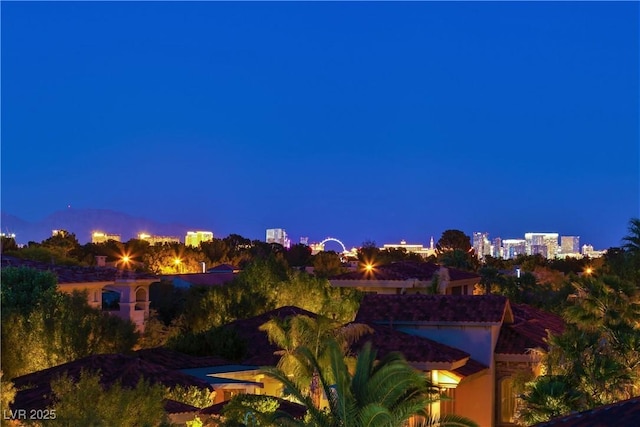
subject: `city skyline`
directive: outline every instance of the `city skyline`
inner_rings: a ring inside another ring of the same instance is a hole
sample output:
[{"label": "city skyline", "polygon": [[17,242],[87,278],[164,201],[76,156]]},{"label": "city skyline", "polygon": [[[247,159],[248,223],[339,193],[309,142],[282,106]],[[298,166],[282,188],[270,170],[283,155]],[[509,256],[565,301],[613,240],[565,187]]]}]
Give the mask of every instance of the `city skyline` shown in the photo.
[{"label": "city skyline", "polygon": [[[116,233],[112,229],[117,227],[92,226],[90,230],[84,233],[82,231],[78,232],[68,220],[57,217],[58,224],[64,222],[70,226],[61,227],[39,232],[42,236],[34,241],[40,241],[54,235],[62,229],[71,233],[75,234],[80,243],[98,242],[105,241],[106,236],[116,236],[118,241],[127,241],[131,239],[142,239],[152,241],[156,239],[163,241],[177,241],[186,244],[190,236],[203,233],[212,233],[204,240],[209,240],[213,238],[226,238],[228,234],[219,234],[210,228],[202,227],[198,231],[194,231],[196,227],[189,228],[185,225],[175,225],[173,230],[174,236],[168,236],[156,233],[153,226],[138,227],[128,228],[132,231],[124,233],[120,232]],[[360,247],[363,243],[372,241],[379,247],[386,245],[396,246],[400,242],[410,245],[417,244],[429,247],[432,240],[437,242],[444,230],[438,233],[431,234],[427,233],[428,237],[405,238],[401,236],[396,239],[385,241],[374,239],[361,242],[352,242],[333,233],[323,236],[313,233],[293,235],[285,228],[266,229],[257,235],[241,235],[243,237],[255,240],[278,243],[286,242],[289,246],[300,243],[307,245],[314,245],[328,238],[339,239],[347,248]],[[569,235],[561,232],[537,231],[526,231],[516,236],[507,236],[489,231],[473,231],[461,230],[469,237],[472,247],[477,248],[476,240],[477,236],[482,236],[484,240],[483,246],[488,246],[484,254],[489,254],[488,247],[493,247],[496,238],[502,241],[515,240],[525,242],[527,235],[555,234],[557,237],[556,248],[560,249],[565,238],[572,242],[577,237],[579,249],[584,245],[589,245],[601,250],[620,246],[616,245],[603,246],[599,245],[583,235]],[[3,235],[14,235],[19,245],[27,243],[14,228],[6,227],[2,231]],[[134,220],[140,220],[143,218],[136,218],[128,217]],[[117,215],[124,215],[119,211]],[[163,224],[156,224],[162,227]],[[121,221],[122,217],[117,219]],[[573,244],[573,248],[577,247]]]},{"label": "city skyline", "polygon": [[578,236],[600,249],[619,245],[630,218],[640,216],[638,117],[638,4],[634,2],[442,2],[374,3],[296,2],[253,3],[7,2],[2,4],[2,211],[33,222],[65,207],[117,210],[167,223],[182,221],[220,236],[234,233],[263,240],[266,228],[285,228],[295,244],[299,236],[335,236],[356,246],[365,241],[423,243],[449,229],[486,232],[507,239],[535,230]]}]

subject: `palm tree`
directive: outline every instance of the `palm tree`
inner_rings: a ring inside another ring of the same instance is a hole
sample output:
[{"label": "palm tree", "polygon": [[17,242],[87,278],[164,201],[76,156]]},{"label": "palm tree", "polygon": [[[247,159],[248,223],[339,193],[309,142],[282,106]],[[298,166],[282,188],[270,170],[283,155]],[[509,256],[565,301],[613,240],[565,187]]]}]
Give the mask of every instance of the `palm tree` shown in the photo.
[{"label": "palm tree", "polygon": [[632,218],[629,222],[628,230],[629,234],[622,239],[624,243],[623,246],[624,249],[635,254],[640,254],[640,218]]},{"label": "palm tree", "polygon": [[461,417],[451,416],[437,420],[430,417],[427,408],[439,398],[438,391],[423,374],[413,369],[399,353],[390,353],[380,361],[376,361],[376,353],[368,342],[359,353],[352,373],[345,362],[341,347],[336,340],[330,339],[326,345],[330,363],[328,368],[323,367],[310,349],[303,347],[296,350],[296,355],[302,364],[306,365],[318,373],[319,386],[328,398],[328,406],[325,410],[317,407],[310,396],[293,380],[279,368],[268,368],[264,370],[265,374],[281,382],[295,400],[303,404],[309,413],[305,421],[296,420],[284,414],[278,414],[273,421],[275,425],[326,427],[402,427],[414,416],[422,417],[422,426],[438,425],[443,426],[475,426],[476,424]]},{"label": "palm tree", "polygon": [[258,328],[267,333],[270,342],[282,349],[276,352],[280,357],[277,367],[287,374],[297,379],[299,385],[309,385],[313,378],[314,371],[300,362],[296,352],[301,347],[307,348],[322,366],[328,366],[327,341],[333,338],[338,343],[343,354],[347,353],[349,347],[364,335],[373,332],[371,328],[364,324],[352,323],[343,325],[336,321],[322,316],[314,318],[304,315],[298,315],[284,319],[274,318],[262,325]]},{"label": "palm tree", "polygon": [[582,397],[581,393],[575,389],[575,387],[570,378],[563,376],[542,376],[527,384],[525,392],[522,398],[525,405],[517,411],[516,417],[518,422],[527,425],[531,425],[549,420],[556,417],[581,409],[580,404]]}]

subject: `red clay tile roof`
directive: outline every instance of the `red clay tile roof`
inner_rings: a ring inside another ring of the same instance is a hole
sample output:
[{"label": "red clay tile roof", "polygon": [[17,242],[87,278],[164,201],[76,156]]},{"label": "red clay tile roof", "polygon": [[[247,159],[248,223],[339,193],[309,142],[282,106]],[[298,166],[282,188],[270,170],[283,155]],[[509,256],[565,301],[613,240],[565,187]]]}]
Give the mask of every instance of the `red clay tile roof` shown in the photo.
[{"label": "red clay tile roof", "polygon": [[199,413],[201,409],[184,403],[169,399],[164,399],[164,409],[167,414],[192,413]]},{"label": "red clay tile roof", "polygon": [[470,358],[466,363],[466,364],[459,368],[453,370],[453,372],[463,377],[466,377],[482,371],[489,368],[487,366],[475,360]]},{"label": "red clay tile roof", "polygon": [[493,323],[501,322],[509,304],[506,297],[497,295],[425,295],[417,294],[395,295],[368,294],[363,297],[355,322],[386,324],[397,322],[470,322]]},{"label": "red clay tile roof", "polygon": [[[271,396],[269,396],[279,401],[279,405],[277,409],[279,411],[285,412],[295,418],[302,418],[306,413],[306,408],[302,405],[279,398]],[[230,401],[224,401],[205,408],[200,411],[201,414],[212,415],[221,415],[224,407]]]},{"label": "red clay tile roof", "polygon": [[159,365],[170,370],[177,370],[204,367],[228,365],[232,363],[222,358],[211,356],[204,357],[192,356],[161,347],[156,348],[137,350],[134,355],[144,361]]},{"label": "red clay tile roof", "polygon": [[534,307],[523,304],[514,304],[511,306],[514,317],[514,322],[509,324],[506,323],[502,325],[499,337],[495,349],[495,353],[506,354],[527,354],[530,349],[539,348],[548,349],[545,339],[548,335],[547,331],[557,335],[564,331],[565,324],[563,320],[560,316],[550,313],[545,312]]},{"label": "red clay tile roof", "polygon": [[248,319],[237,320],[222,327],[235,330],[239,337],[243,339],[247,344],[247,352],[242,364],[258,366],[275,366],[279,360],[280,357],[274,354],[279,348],[269,342],[268,338],[266,333],[259,330],[260,326],[275,317],[282,319],[292,316],[301,315],[305,315],[314,318],[318,316],[316,314],[294,306],[285,306]]},{"label": "red clay tile roof", "polygon": [[129,270],[124,272],[120,270],[110,267],[96,267],[68,266],[52,264],[13,257],[2,256],[1,264],[2,268],[7,267],[27,267],[42,271],[50,271],[58,277],[58,284],[86,283],[95,282],[112,282],[118,279],[130,279],[143,280],[156,279],[156,276],[144,273],[135,272]]},{"label": "red clay tile roof", "polygon": [[178,371],[174,371],[138,358],[119,354],[110,354],[108,355],[94,355],[13,379],[17,392],[12,407],[23,409],[44,409],[50,404],[51,394],[51,381],[65,374],[74,379],[78,379],[82,370],[100,372],[101,382],[104,386],[110,386],[119,381],[123,387],[134,388],[142,377],[154,384],[161,384],[170,388],[180,385],[185,387],[192,386],[213,390],[209,384],[196,378]]},{"label": "red clay tile roof", "polygon": [[616,403],[595,408],[591,410],[581,412],[557,418],[543,423],[535,424],[535,427],[607,427],[616,426],[625,427],[640,426],[640,396]]},{"label": "red clay tile roof", "polygon": [[[431,281],[435,273],[437,273],[441,266],[433,263],[421,262],[404,261],[402,262],[396,262],[375,267],[372,273],[363,270],[344,273],[336,276],[331,277],[331,279],[340,280],[395,280],[404,281],[410,279],[416,279],[422,281]],[[448,268],[450,281],[470,279],[480,279],[479,275],[469,272],[452,268]]]},{"label": "red clay tile roof", "polygon": [[442,344],[427,338],[411,335],[403,332],[397,331],[390,327],[378,325],[368,324],[374,330],[373,334],[368,334],[362,337],[352,348],[355,351],[359,350],[367,341],[371,342],[373,348],[377,350],[378,357],[381,358],[394,351],[402,353],[407,361],[412,362],[424,363],[447,362],[453,363],[469,357],[469,354],[459,349]]}]

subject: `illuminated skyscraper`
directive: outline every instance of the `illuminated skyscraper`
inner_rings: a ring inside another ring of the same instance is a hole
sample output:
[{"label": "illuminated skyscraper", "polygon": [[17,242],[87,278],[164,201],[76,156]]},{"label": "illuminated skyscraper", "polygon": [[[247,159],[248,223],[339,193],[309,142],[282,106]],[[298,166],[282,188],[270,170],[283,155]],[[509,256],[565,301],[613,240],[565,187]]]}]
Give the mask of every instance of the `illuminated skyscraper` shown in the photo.
[{"label": "illuminated skyscraper", "polygon": [[104,243],[108,241],[109,240],[113,240],[119,242],[121,241],[121,236],[118,234],[110,234],[98,231],[94,231],[92,234],[92,243]]},{"label": "illuminated skyscraper", "polygon": [[486,256],[491,254],[491,246],[489,238],[489,233],[485,232],[473,232],[473,247],[476,257],[481,260]]},{"label": "illuminated skyscraper", "polygon": [[188,231],[185,238],[185,245],[188,246],[197,247],[203,242],[213,241],[213,232],[207,231]]},{"label": "illuminated skyscraper", "polygon": [[580,253],[580,236],[561,236],[560,239],[561,243],[560,245],[561,249],[561,253],[566,254],[575,254]]},{"label": "illuminated skyscraper", "polygon": [[[546,246],[546,258],[551,259],[556,258],[558,251],[558,233],[525,233],[526,249],[526,255],[534,255],[534,246]],[[537,248],[535,253],[542,253],[542,249]]]},{"label": "illuminated skyscraper", "polygon": [[502,239],[499,237],[493,239],[491,248],[492,252],[492,256],[495,258],[501,258],[503,257],[502,246]]},{"label": "illuminated skyscraper", "polygon": [[146,233],[138,233],[138,239],[146,241],[152,246],[157,244],[161,245],[164,244],[176,243],[180,243],[180,238],[176,236],[164,236],[150,235]]},{"label": "illuminated skyscraper", "polygon": [[279,229],[266,229],[266,243],[275,243],[279,244],[288,249],[290,248],[290,241],[285,230],[277,228]]},{"label": "illuminated skyscraper", "polygon": [[518,255],[522,255],[526,254],[526,239],[502,239],[503,253],[503,258],[507,259],[511,259],[517,257]]}]

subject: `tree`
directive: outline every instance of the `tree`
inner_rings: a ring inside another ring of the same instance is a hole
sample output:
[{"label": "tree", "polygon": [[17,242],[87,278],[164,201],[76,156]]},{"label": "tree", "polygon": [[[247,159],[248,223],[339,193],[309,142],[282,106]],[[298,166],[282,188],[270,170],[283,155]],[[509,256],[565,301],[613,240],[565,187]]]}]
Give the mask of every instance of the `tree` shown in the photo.
[{"label": "tree", "polygon": [[10,425],[11,422],[6,420],[4,414],[7,414],[10,408],[10,406],[13,402],[16,394],[16,390],[12,382],[5,379],[3,381],[4,372],[0,370],[0,410],[3,415],[0,419],[0,426]]},{"label": "tree", "polygon": [[151,272],[162,274],[178,274],[202,272],[202,263],[206,261],[206,257],[200,250],[186,246],[180,243],[173,243],[171,244],[159,245],[151,246],[142,259],[143,262]]},{"label": "tree", "polygon": [[165,388],[165,398],[180,402],[199,408],[204,408],[210,406],[212,403],[212,392],[208,389],[195,386],[186,386],[176,385],[174,388]]},{"label": "tree", "polygon": [[91,354],[128,352],[135,344],[138,337],[133,324],[115,316],[111,316],[89,306],[86,294],[77,292],[72,295],[60,292],[56,288],[56,279],[51,273],[25,268],[15,268],[9,267],[1,270],[2,322],[4,327],[0,338],[3,349],[12,349],[1,353],[3,370],[7,377],[11,378],[74,360]]},{"label": "tree", "polygon": [[212,241],[202,242],[200,246],[201,251],[206,255],[213,265],[230,262],[229,258],[229,254],[230,250],[225,240],[221,239],[214,238]]},{"label": "tree", "polygon": [[314,273],[316,276],[326,278],[342,273],[343,269],[341,261],[337,253],[333,251],[320,251],[313,258]]},{"label": "tree", "polygon": [[14,251],[18,250],[18,246],[16,242],[14,237],[2,236],[0,236],[0,253],[4,254],[5,253]]},{"label": "tree", "polygon": [[471,251],[472,249],[470,237],[460,230],[450,229],[443,232],[436,245],[436,249],[439,254],[445,252],[459,250],[466,253]]},{"label": "tree", "polygon": [[285,258],[290,266],[295,267],[304,267],[311,264],[312,256],[312,251],[310,247],[306,245],[301,244],[297,244],[292,246],[287,250],[285,254]]},{"label": "tree", "polygon": [[322,316],[314,318],[303,315],[299,315],[283,319],[275,318],[260,326],[260,330],[266,332],[270,342],[282,349],[277,354],[281,356],[277,367],[288,375],[293,376],[300,387],[309,386],[313,376],[314,372],[309,365],[300,362],[297,353],[298,349],[305,347],[309,350],[315,359],[326,369],[329,362],[328,343],[333,340],[339,345],[344,355],[348,352],[348,348],[364,335],[373,332],[368,325],[354,323],[344,326],[339,322]]},{"label": "tree", "polygon": [[220,425],[223,427],[236,427],[248,425],[248,417],[252,416],[255,426],[267,426],[272,425],[271,421],[279,405],[279,401],[275,398],[271,396],[259,395],[242,394],[234,396],[222,409],[224,420]]},{"label": "tree", "polygon": [[77,382],[66,376],[53,381],[51,386],[54,402],[56,418],[47,422],[47,426],[71,426],[69,425],[126,427],[133,426],[158,426],[167,424],[163,403],[165,389],[160,385],[152,385],[142,380],[132,389],[123,387],[119,384],[115,384],[105,389],[100,383],[100,376],[83,370]]},{"label": "tree", "polygon": [[550,337],[548,350],[542,353],[543,375],[527,384],[523,398],[522,419],[527,422],[538,422],[572,411],[580,411],[615,402],[637,395],[640,388],[640,327],[637,323],[640,313],[640,302],[637,289],[634,285],[612,276],[584,277],[574,283],[575,290],[574,303],[563,311],[567,325],[563,334]]},{"label": "tree", "polygon": [[628,234],[622,239],[624,243],[623,247],[626,251],[637,254],[640,254],[640,218],[632,218],[629,222],[628,230]]},{"label": "tree", "polygon": [[516,420],[526,425],[531,425],[547,421],[554,418],[576,411],[580,408],[581,393],[575,390],[568,378],[556,376],[545,376],[539,380],[529,383],[523,397],[526,405],[517,412],[516,416]]},{"label": "tree", "polygon": [[74,233],[70,233],[65,230],[58,230],[54,235],[42,242],[42,246],[49,249],[58,254],[62,258],[76,257],[77,258],[80,245]]},{"label": "tree", "polygon": [[452,267],[460,269],[473,270],[477,268],[478,264],[478,259],[474,256],[469,236],[458,230],[445,230],[436,245],[437,261],[448,267]]},{"label": "tree", "polygon": [[304,405],[309,413],[305,421],[296,420],[286,414],[276,413],[274,421],[275,425],[314,426],[376,427],[381,426],[390,427],[403,426],[414,416],[423,417],[430,420],[429,425],[450,426],[474,426],[473,422],[457,417],[444,418],[440,420],[431,420],[427,409],[430,404],[438,399],[438,391],[423,374],[413,369],[399,353],[390,353],[380,361],[376,361],[376,353],[368,342],[358,354],[355,364],[355,369],[351,372],[346,364],[339,344],[332,340],[327,345],[330,363],[328,368],[324,368],[310,349],[303,347],[296,352],[301,364],[305,364],[317,372],[318,386],[328,398],[328,408],[324,410],[318,408],[311,397],[301,389],[297,383],[281,370],[277,368],[268,368],[264,370],[265,374],[281,382],[290,395]]}]

